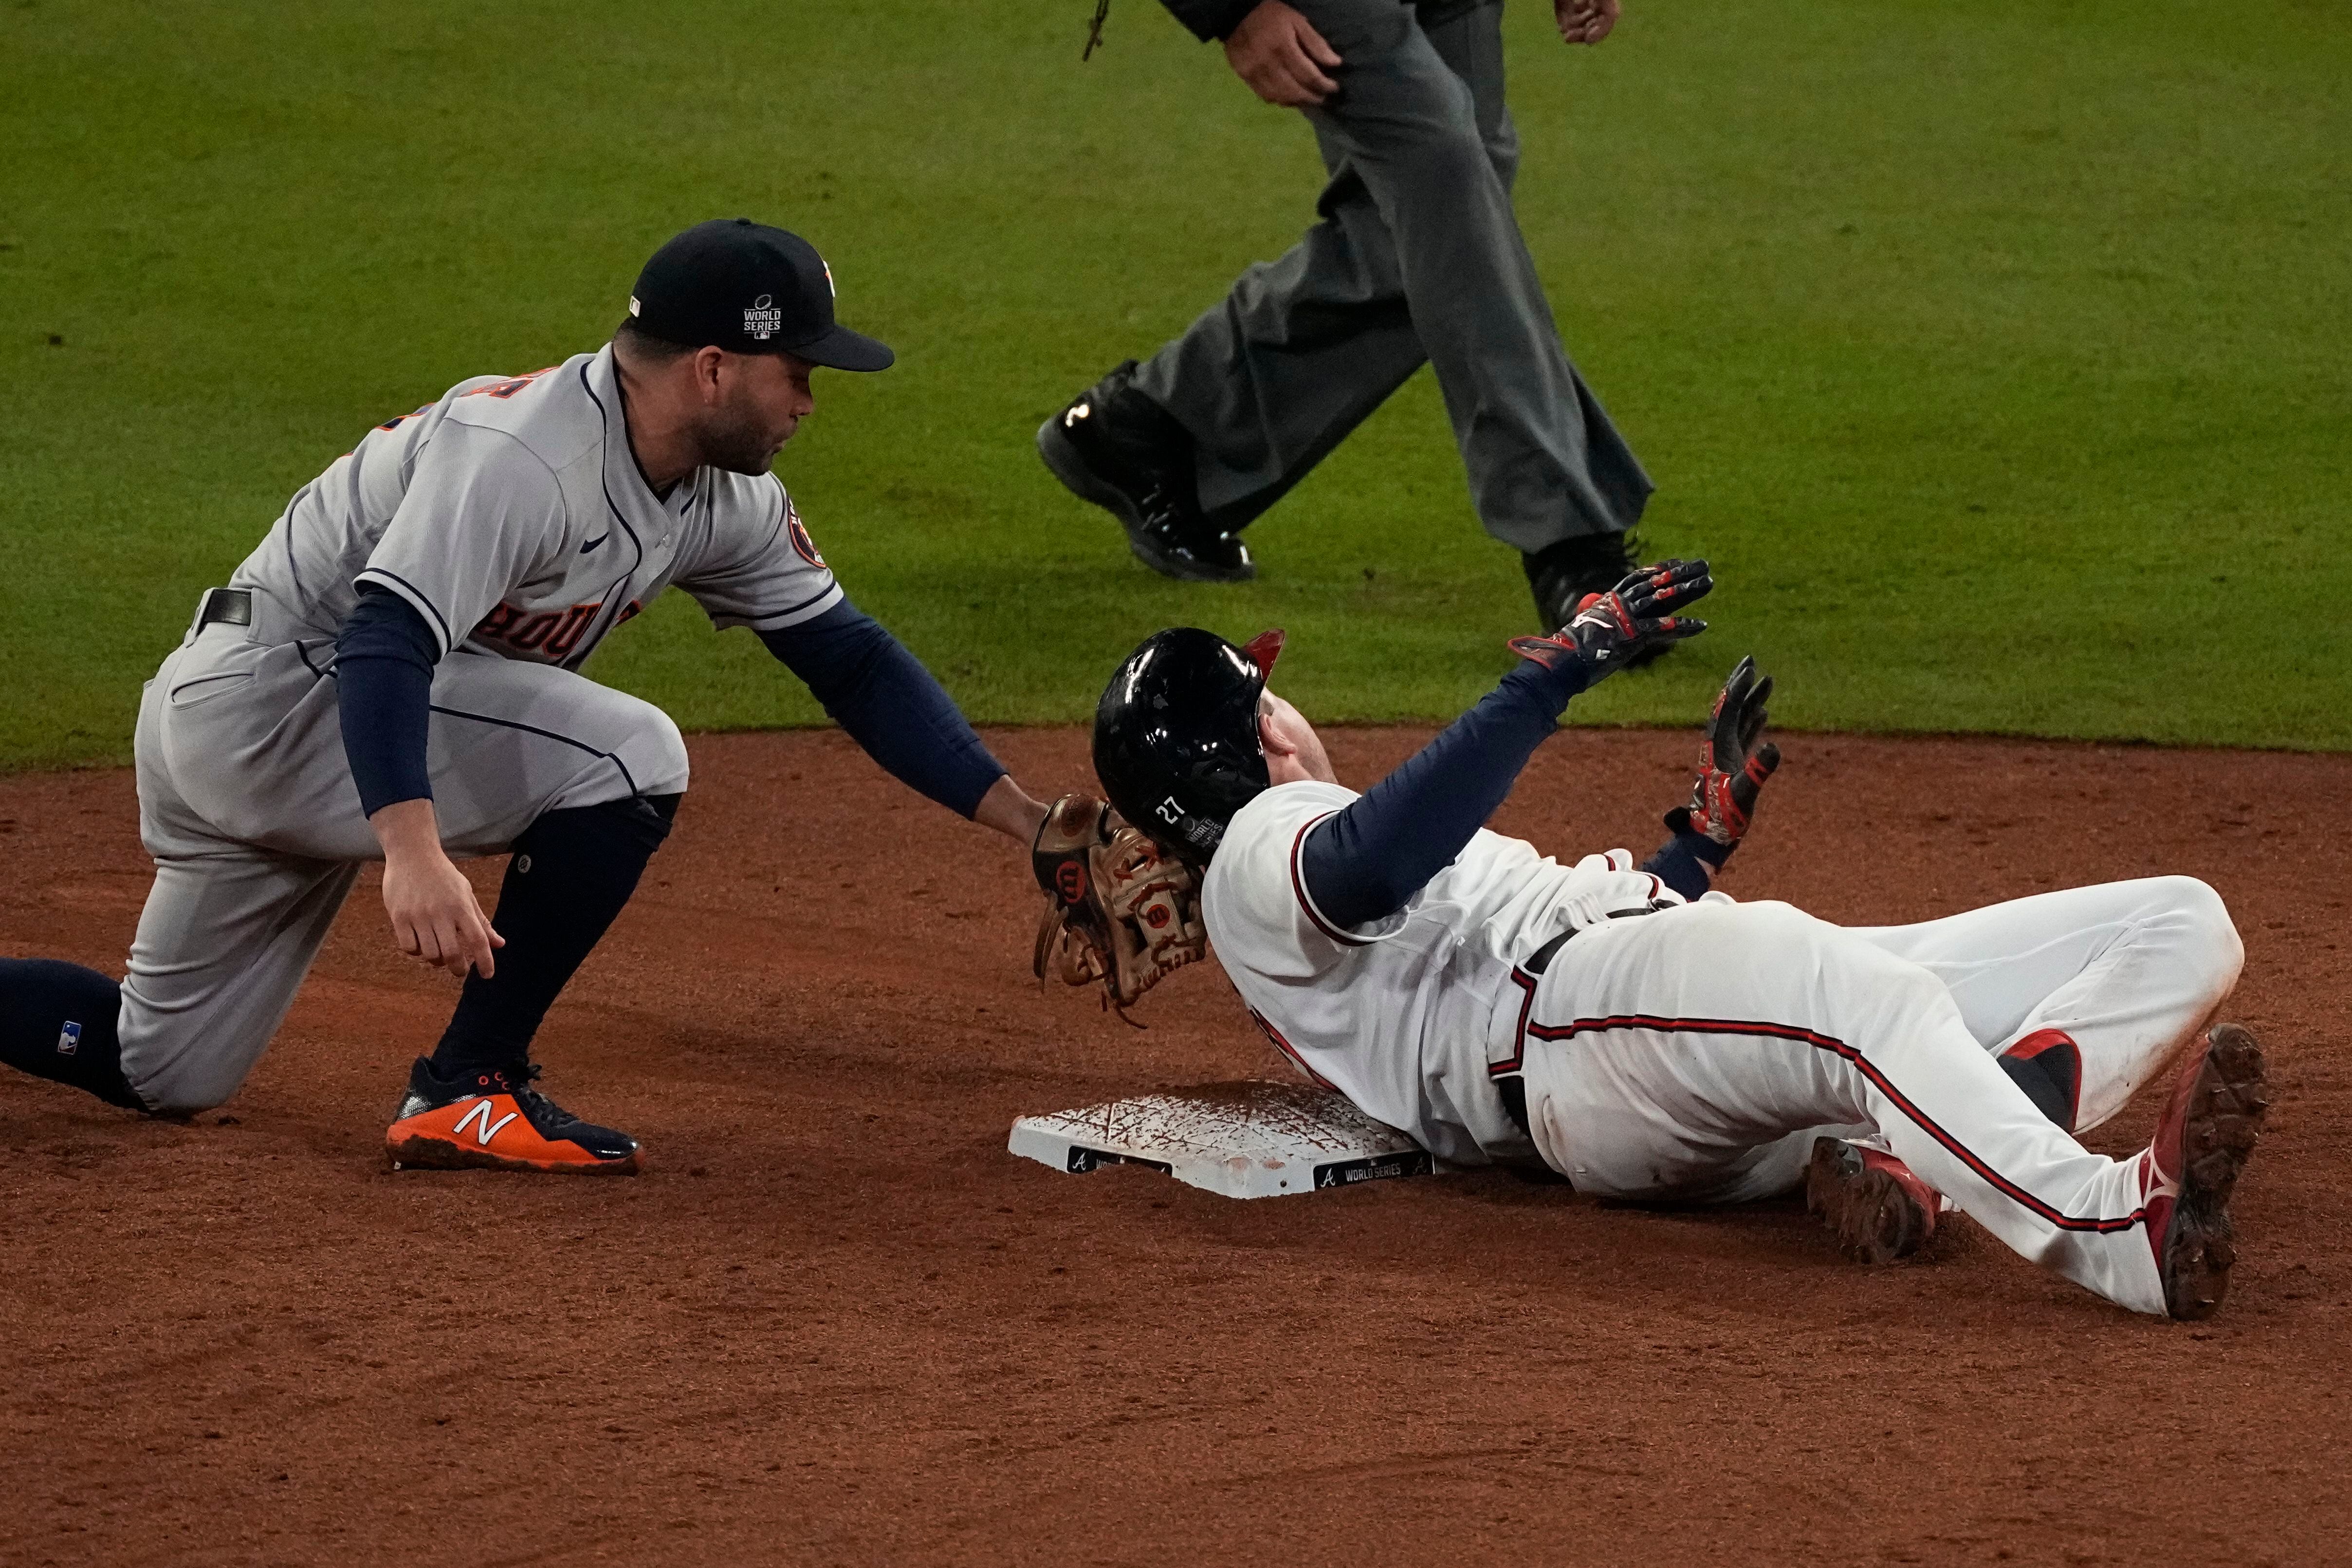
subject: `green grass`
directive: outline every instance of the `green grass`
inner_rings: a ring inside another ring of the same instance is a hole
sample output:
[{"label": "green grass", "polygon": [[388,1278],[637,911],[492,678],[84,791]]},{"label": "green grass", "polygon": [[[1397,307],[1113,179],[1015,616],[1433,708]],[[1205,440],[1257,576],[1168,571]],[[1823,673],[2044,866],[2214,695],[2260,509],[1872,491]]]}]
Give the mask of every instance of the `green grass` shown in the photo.
[{"label": "green grass", "polygon": [[[1085,0],[859,0],[250,7],[0,1],[0,766],[121,759],[141,680],[295,489],[368,426],[475,372],[529,369],[603,341],[651,247],[693,219],[746,212],[808,232],[834,262],[845,319],[900,347],[894,372],[819,379],[820,410],[781,467],[843,579],[987,721],[1076,720],[1124,649],[1163,623],[1292,629],[1289,689],[1317,715],[1362,720],[1450,715],[1492,680],[1529,616],[1515,558],[1476,529],[1430,378],[1416,379],[1251,536],[1264,575],[1248,589],[1169,584],[1128,560],[1115,528],[1058,490],[1029,447],[1036,421],[1115,359],[1150,352],[1305,223],[1320,172],[1305,126],[1256,102],[1148,0],[1118,0],[1104,53],[1079,66]],[[1646,535],[1718,564],[1712,635],[1655,672],[1612,682],[1578,706],[1594,722],[1688,722],[1731,659],[1752,648],[1780,680],[1775,717],[1791,726],[1979,731],[2337,749],[2352,747],[2347,344],[2352,333],[2352,36],[2326,0],[2255,0],[2223,16],[2168,0],[2116,8],[2077,0],[1642,0],[1603,48],[1565,50],[1524,0],[1508,16],[1523,219],[1573,352],[1661,483]],[[704,728],[812,721],[814,705],[744,633],[720,637],[674,595],[600,653],[594,671]]]}]

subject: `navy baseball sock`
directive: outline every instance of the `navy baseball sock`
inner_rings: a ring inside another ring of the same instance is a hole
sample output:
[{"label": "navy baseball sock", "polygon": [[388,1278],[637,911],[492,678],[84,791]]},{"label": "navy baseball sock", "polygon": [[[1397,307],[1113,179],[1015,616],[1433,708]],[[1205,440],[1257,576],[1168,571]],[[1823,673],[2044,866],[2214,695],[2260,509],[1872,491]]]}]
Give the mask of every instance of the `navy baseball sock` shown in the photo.
[{"label": "navy baseball sock", "polygon": [[485,1068],[519,1068],[527,1063],[531,1040],[551,1005],[631,897],[648,861],[669,831],[680,796],[664,795],[548,812],[516,839],[492,923],[507,944],[496,952],[494,976],[467,975],[454,1016],[432,1058],[433,1071],[445,1081]]},{"label": "navy baseball sock", "polygon": [[0,1060],[32,1075],[82,1089],[114,1105],[141,1110],[145,1108],[121,1074],[117,1027],[121,989],[116,982],[92,970],[59,961],[0,959]]}]

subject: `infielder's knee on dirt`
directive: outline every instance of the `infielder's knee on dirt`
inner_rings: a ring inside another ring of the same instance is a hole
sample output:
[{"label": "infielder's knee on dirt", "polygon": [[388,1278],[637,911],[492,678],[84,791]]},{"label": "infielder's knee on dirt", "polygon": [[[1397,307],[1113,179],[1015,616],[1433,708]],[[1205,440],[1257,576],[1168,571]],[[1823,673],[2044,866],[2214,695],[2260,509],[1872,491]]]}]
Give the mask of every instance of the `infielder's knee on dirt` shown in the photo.
[{"label": "infielder's knee on dirt", "polygon": [[121,1072],[146,1110],[187,1115],[224,1103],[240,1087],[278,1028],[320,946],[356,879],[357,867],[247,852],[159,860],[122,981],[119,1026]]}]

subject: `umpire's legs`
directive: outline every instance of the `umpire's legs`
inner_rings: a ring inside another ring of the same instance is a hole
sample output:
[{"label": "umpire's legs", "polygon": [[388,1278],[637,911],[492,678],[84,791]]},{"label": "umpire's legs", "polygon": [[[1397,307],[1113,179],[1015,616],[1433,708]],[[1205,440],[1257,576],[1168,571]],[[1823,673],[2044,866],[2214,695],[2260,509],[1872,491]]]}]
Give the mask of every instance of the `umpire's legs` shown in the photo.
[{"label": "umpire's legs", "polygon": [[1652,484],[1566,356],[1509,205],[1518,146],[1505,105],[1499,3],[1412,6],[1394,0],[1299,0],[1299,7],[1345,59],[1339,93],[1308,115],[1332,177],[1318,206],[1322,220],[1283,258],[1247,269],[1228,297],[1142,368],[1138,384],[1198,438],[1202,503],[1223,527],[1239,527],[1270,506],[1427,359],[1434,363],[1481,519],[1493,535],[1526,552],[1574,534],[1623,530],[1639,518]]}]

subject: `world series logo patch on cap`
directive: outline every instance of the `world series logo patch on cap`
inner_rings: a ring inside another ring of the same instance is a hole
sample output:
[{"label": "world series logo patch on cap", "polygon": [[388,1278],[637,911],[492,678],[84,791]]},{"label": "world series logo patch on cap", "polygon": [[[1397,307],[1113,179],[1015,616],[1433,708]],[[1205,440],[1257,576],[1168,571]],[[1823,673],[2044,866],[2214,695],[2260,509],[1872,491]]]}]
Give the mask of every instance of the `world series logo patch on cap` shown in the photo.
[{"label": "world series logo patch on cap", "polygon": [[744,311],[744,331],[755,340],[766,341],[781,330],[782,311],[774,306],[772,294],[761,294]]}]

